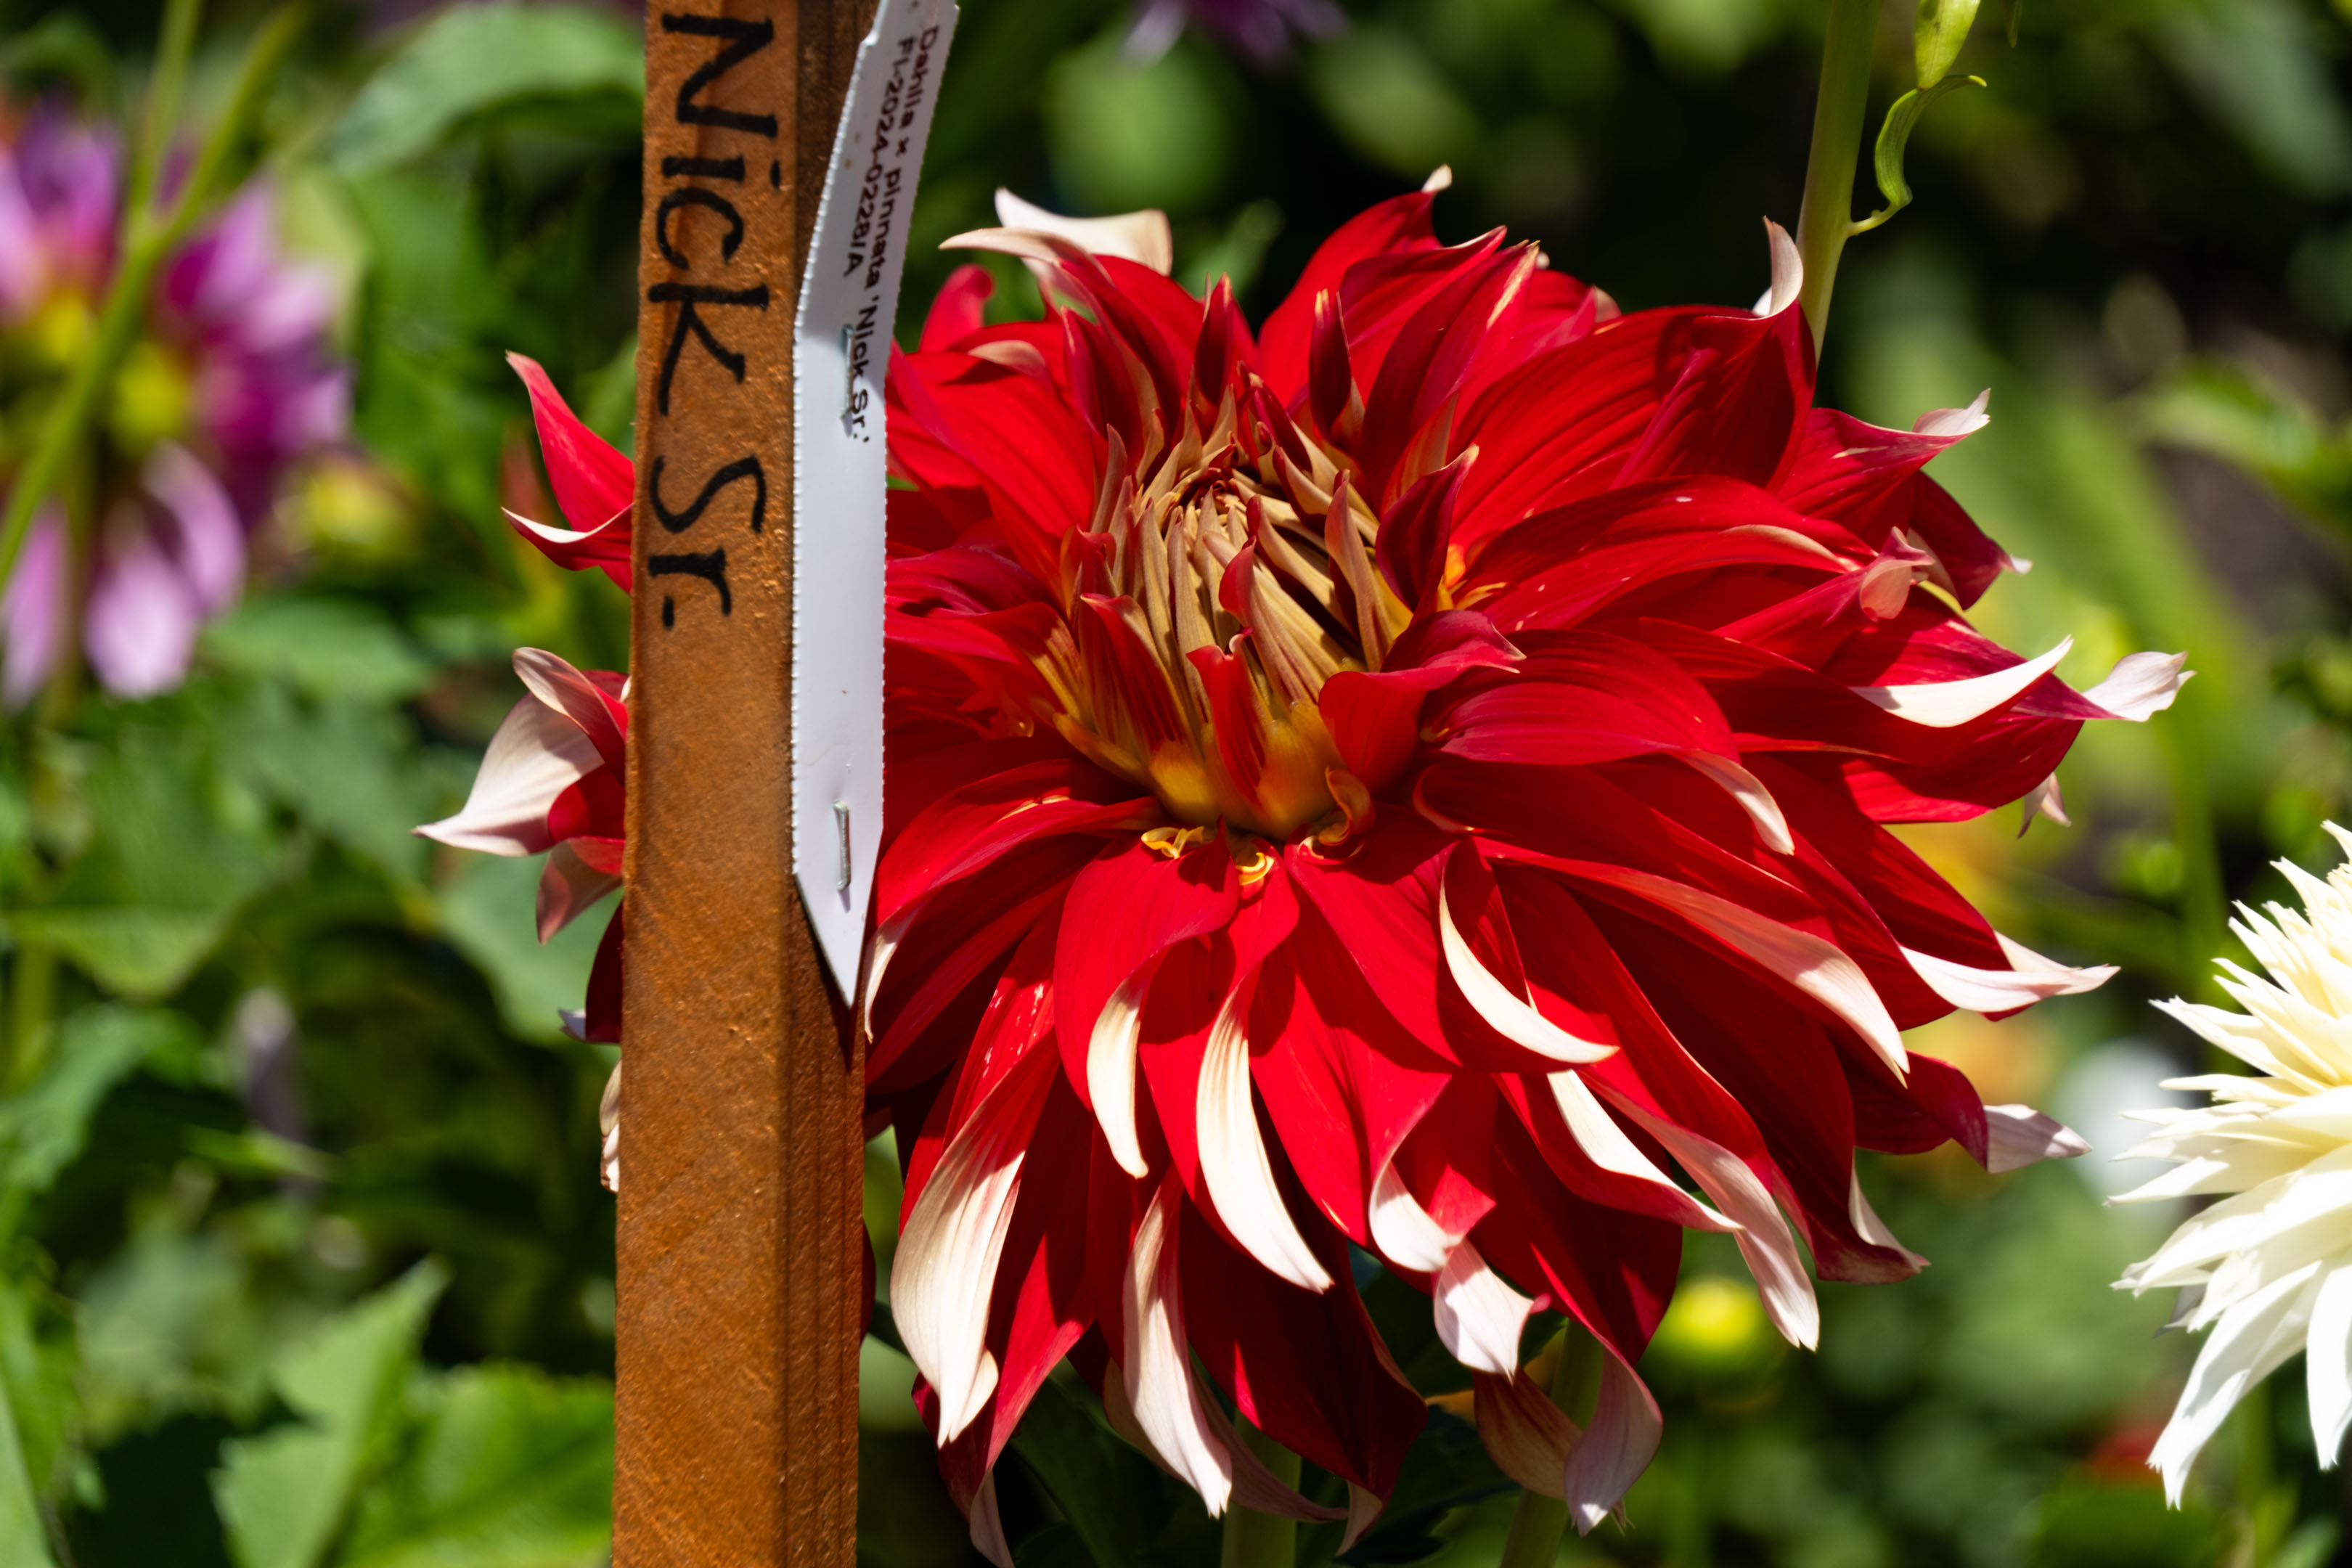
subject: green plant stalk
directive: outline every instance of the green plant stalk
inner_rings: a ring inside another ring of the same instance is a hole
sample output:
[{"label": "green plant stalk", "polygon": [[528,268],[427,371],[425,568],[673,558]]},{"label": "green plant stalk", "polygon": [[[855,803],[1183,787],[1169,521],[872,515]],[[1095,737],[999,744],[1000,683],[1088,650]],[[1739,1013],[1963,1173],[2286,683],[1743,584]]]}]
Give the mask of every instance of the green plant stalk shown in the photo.
[{"label": "green plant stalk", "polygon": [[1824,338],[1829,307],[1843,247],[1853,231],[1853,190],[1864,132],[1874,37],[1881,8],[1874,0],[1832,0],[1801,208],[1796,238],[1804,273],[1800,300],[1818,353]]},{"label": "green plant stalk", "polygon": [[151,206],[167,152],[172,127],[176,122],[203,0],[167,0],[159,45],[156,67],[143,109],[126,201],[126,211],[142,214]]},{"label": "green plant stalk", "polygon": [[54,1011],[58,965],[58,952],[47,940],[18,939],[12,968],[13,994],[5,1080],[0,1087],[12,1094],[32,1080],[46,1055]]},{"label": "green plant stalk", "polygon": [[[2228,919],[2227,898],[2207,779],[2191,738],[2208,728],[2186,722],[2188,715],[2175,712],[2176,721],[2160,727],[2158,739],[2170,778],[2175,818],[2173,834],[2181,856],[2181,881],[2177,902],[2181,944],[2179,984],[2182,994],[2199,996],[2210,1003],[2226,1003],[2215,977],[2214,961],[2222,954]],[[2185,692],[2179,704],[2193,715],[2201,705],[2200,698]]]},{"label": "green plant stalk", "polygon": [[[1551,1343],[1557,1358],[1549,1392],[1551,1398],[1581,1429],[1589,1425],[1598,1389],[1601,1347],[1592,1334],[1572,1317],[1567,1320]],[[1552,1568],[1569,1523],[1569,1508],[1563,1500],[1522,1490],[1497,1568]]]},{"label": "green plant stalk", "polygon": [[140,206],[127,212],[125,253],[104,300],[90,345],[70,372],[49,421],[9,490],[5,511],[0,511],[0,583],[11,574],[35,512],[59,482],[68,461],[87,437],[124,358],[136,340],[155,271],[196,220],[208,210],[222,172],[302,24],[303,7],[288,5],[268,17],[247,50],[228,108],[207,138],[178,196],[161,218]]},{"label": "green plant stalk", "polygon": [[[1258,1512],[1233,1503],[1223,1518],[1220,1568],[1292,1568],[1297,1557],[1297,1521]],[[1242,1442],[1286,1485],[1295,1489],[1302,1473],[1300,1458],[1237,1415],[1234,1427]]]}]

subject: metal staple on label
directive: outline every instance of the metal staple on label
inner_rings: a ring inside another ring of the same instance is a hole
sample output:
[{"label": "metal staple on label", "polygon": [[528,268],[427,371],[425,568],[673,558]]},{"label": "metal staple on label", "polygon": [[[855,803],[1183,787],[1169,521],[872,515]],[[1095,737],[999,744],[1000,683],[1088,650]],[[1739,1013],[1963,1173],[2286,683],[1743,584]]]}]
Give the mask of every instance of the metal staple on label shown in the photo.
[{"label": "metal staple on label", "polygon": [[836,800],[833,808],[837,830],[838,858],[836,881],[836,891],[848,891],[852,881],[852,855],[850,831],[850,807],[847,802]]}]

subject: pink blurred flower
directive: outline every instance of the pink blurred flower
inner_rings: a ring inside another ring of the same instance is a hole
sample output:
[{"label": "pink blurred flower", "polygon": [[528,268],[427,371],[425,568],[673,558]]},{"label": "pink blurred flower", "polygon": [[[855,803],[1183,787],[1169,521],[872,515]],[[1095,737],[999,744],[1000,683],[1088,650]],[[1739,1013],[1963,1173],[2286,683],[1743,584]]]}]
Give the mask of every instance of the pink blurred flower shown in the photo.
[{"label": "pink blurred flower", "polygon": [[[343,437],[349,420],[349,374],[327,342],[337,291],[324,271],[288,261],[278,247],[273,191],[258,183],[247,188],[167,262],[152,290],[143,335],[131,350],[105,412],[93,512],[96,531],[81,617],[84,651],[99,680],[116,696],[142,697],[170,689],[184,678],[201,625],[236,601],[245,576],[247,542],[289,464]],[[37,410],[87,342],[118,258],[122,165],[120,137],[44,106],[0,138],[0,346],[8,350],[0,396],[19,410]],[[69,567],[61,515],[52,507],[38,518],[0,601],[0,700],[19,706],[46,680],[62,649]]]},{"label": "pink blurred flower", "polygon": [[1322,38],[1345,30],[1347,16],[1331,0],[1141,0],[1126,42],[1129,54],[1140,60],[1155,59],[1171,47],[1188,23],[1260,66],[1276,65],[1287,59],[1295,36]]}]

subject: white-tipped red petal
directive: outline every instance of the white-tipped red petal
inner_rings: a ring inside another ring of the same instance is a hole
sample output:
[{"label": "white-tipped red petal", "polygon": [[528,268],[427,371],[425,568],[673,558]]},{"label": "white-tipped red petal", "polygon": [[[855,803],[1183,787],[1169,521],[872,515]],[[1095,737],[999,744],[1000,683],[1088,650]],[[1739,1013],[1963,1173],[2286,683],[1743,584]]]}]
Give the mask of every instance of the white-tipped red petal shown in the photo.
[{"label": "white-tipped red petal", "polygon": [[1860,1237],[1873,1245],[1893,1250],[1902,1255],[1915,1268],[1925,1267],[1928,1259],[1905,1247],[1876,1213],[1861,1184],[1859,1173],[1850,1174],[1849,1215]]},{"label": "white-tipped red petal", "polygon": [[455,816],[414,828],[414,833],[453,847],[514,858],[541,853],[552,846],[546,818],[558,795],[603,762],[592,741],[566,715],[551,708],[533,694],[520,700],[494,735],[464,807]]},{"label": "white-tipped red petal", "polygon": [[1507,1376],[1517,1368],[1520,1339],[1528,1315],[1535,1310],[1536,1302],[1509,1285],[1486,1264],[1474,1243],[1465,1240],[1454,1248],[1433,1283],[1433,1314],[1437,1335],[1455,1360],[1473,1371]]},{"label": "white-tipped red petal", "polygon": [[2006,970],[1979,969],[1905,948],[1903,955],[1931,990],[1957,1007],[1987,1014],[2007,1012],[2054,995],[2076,994],[2097,988],[2117,971],[2114,964],[2072,969],[2011,944],[2007,945],[2035,963]]},{"label": "white-tipped red petal", "polygon": [[2042,656],[2011,668],[1980,676],[1942,682],[1851,688],[1856,694],[1897,717],[1929,728],[1952,728],[1972,721],[2013,700],[2053,669],[2072,648],[2072,637],[2065,638]]},{"label": "white-tipped red petal", "polygon": [[513,668],[527,689],[545,705],[567,717],[594,746],[601,759],[616,769],[625,767],[625,738],[609,706],[611,700],[593,680],[562,658],[540,648],[519,648],[512,658]]},{"label": "white-tipped red petal", "polygon": [[1758,316],[1775,316],[1796,302],[1802,289],[1803,268],[1801,255],[1791,237],[1777,223],[1765,219],[1771,266],[1771,281],[1767,292],[1758,300],[1754,312]]},{"label": "white-tipped red petal", "polygon": [[1166,214],[1155,208],[1091,218],[1065,216],[1021,198],[1004,188],[998,188],[993,202],[999,221],[1004,229],[1049,233],[1070,241],[1091,254],[1113,256],[1150,268],[1164,276],[1171,273],[1173,261],[1172,235]]},{"label": "white-tipped red petal", "polygon": [[1235,986],[1211,1028],[1197,1085],[1196,1122],[1201,1173],[1217,1214],[1235,1240],[1269,1271],[1297,1286],[1319,1293],[1329,1289],[1333,1280],[1297,1230],[1278,1189],[1255,1113],[1245,1019],[1255,987],[1255,974]]},{"label": "white-tipped red petal", "polygon": [[892,1264],[891,1309],[908,1354],[940,1397],[938,1441],[950,1442],[977,1417],[994,1391],[999,1369],[985,1344],[991,1298],[1018,1194],[1025,1145],[1051,1082],[1052,1058],[1041,1051],[1017,1065],[993,1086],[946,1150],[909,1216]]},{"label": "white-tipped red petal", "polygon": [[1619,1096],[1612,1099],[1669,1151],[1722,1212],[1740,1226],[1736,1242],[1757,1283],[1760,1299],[1776,1329],[1791,1343],[1811,1349],[1818,1343],[1820,1321],[1818,1300],[1792,1231],[1766,1186],[1743,1160],[1721,1146]]},{"label": "white-tipped red petal", "polygon": [[617,875],[598,870],[583,860],[573,845],[567,841],[556,844],[548,858],[538,888],[536,916],[539,939],[543,943],[604,897],[620,888],[623,879]]},{"label": "white-tipped red petal", "polygon": [[1985,388],[1966,407],[1932,410],[1919,418],[1912,428],[1914,434],[1945,441],[1958,440],[1984,427],[1989,422],[1990,388]]},{"label": "white-tipped red petal", "polygon": [[1623,871],[1610,879],[1675,912],[1818,1002],[1849,1024],[1900,1079],[1908,1073],[1907,1052],[1884,1003],[1860,966],[1836,945],[1699,889],[1643,872]]},{"label": "white-tipped red petal", "polygon": [[997,1568],[1015,1568],[1015,1562],[1004,1532],[992,1469],[984,1474],[973,1497],[969,1515],[970,1538],[974,1548]]},{"label": "white-tipped red petal", "polygon": [[1565,1499],[1580,1534],[1587,1533],[1620,1507],[1625,1494],[1655,1454],[1663,1430],[1663,1417],[1654,1397],[1638,1375],[1612,1352],[1601,1356],[1600,1391],[1591,1425],[1570,1450],[1565,1469]]},{"label": "white-tipped red petal", "polygon": [[2045,816],[2062,826],[2071,826],[2071,822],[2066,814],[2057,774],[2053,772],[2022,797],[2019,834],[2021,837],[2037,816]]},{"label": "white-tipped red petal", "polygon": [[1794,843],[1784,815],[1762,782],[1739,764],[1709,752],[1692,751],[1677,753],[1680,760],[1731,795],[1749,816],[1768,847],[1780,854],[1794,854]]},{"label": "white-tipped red petal", "polygon": [[1426,1210],[1406,1186],[1391,1163],[1384,1163],[1376,1178],[1369,1207],[1369,1226],[1375,1247],[1395,1266],[1413,1272],[1434,1273],[1443,1268],[1453,1248],[1464,1239],[1445,1230]]},{"label": "white-tipped red petal", "polygon": [[2180,689],[2196,672],[2185,669],[2186,653],[2167,654],[2147,651],[2127,655],[2117,662],[2104,680],[2082,693],[2085,700],[2104,709],[2114,717],[2129,721],[2141,721],[2171,706]]},{"label": "white-tipped red petal", "polygon": [[2021,1103],[1985,1106],[1988,1136],[1987,1170],[1995,1173],[2015,1170],[2049,1159],[2074,1158],[2090,1152],[2091,1146],[2080,1134],[2051,1117]]},{"label": "white-tipped red petal", "polygon": [[1479,960],[1462,935],[1452,916],[1444,888],[1441,881],[1437,913],[1441,946],[1450,972],[1464,995],[1479,1016],[1506,1037],[1547,1058],[1565,1063],[1592,1063],[1616,1054],[1617,1047],[1580,1039],[1542,1016],[1532,1005],[1517,996]]},{"label": "white-tipped red petal", "polygon": [[1689,1228],[1711,1232],[1738,1231],[1741,1226],[1685,1193],[1632,1141],[1610,1115],[1578,1072],[1568,1070],[1549,1075],[1549,1081],[1559,1110],[1583,1153],[1606,1172],[1654,1184],[1682,1211],[1675,1221]]},{"label": "white-tipped red petal", "polygon": [[1149,1173],[1138,1136],[1135,1109],[1136,1076],[1143,998],[1158,965],[1155,960],[1138,971],[1114,990],[1095,1024],[1087,1056],[1087,1091],[1097,1121],[1113,1159],[1130,1175],[1140,1179]]},{"label": "white-tipped red petal", "polygon": [[1168,1469],[1196,1490],[1212,1516],[1222,1515],[1233,1492],[1234,1460],[1220,1421],[1212,1416],[1194,1376],[1173,1267],[1163,1267],[1163,1258],[1172,1240],[1177,1188],[1165,1184],[1143,1215],[1131,1243],[1121,1294],[1127,1358],[1121,1369],[1126,1405],[1151,1451]]}]

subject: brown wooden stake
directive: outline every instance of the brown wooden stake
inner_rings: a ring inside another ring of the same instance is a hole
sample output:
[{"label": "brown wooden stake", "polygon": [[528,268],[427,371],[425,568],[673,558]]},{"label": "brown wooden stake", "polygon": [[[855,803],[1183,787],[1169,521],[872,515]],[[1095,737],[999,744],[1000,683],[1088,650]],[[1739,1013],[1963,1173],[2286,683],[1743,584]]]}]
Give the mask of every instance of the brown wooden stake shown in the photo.
[{"label": "brown wooden stake", "polygon": [[625,951],[624,1169],[618,1226],[616,1568],[849,1567],[855,1562],[857,1358],[861,1291],[861,1059],[817,955],[792,881],[790,795],[793,316],[826,164],[869,0],[652,0],[647,19],[645,182],[636,421],[638,470]]}]

